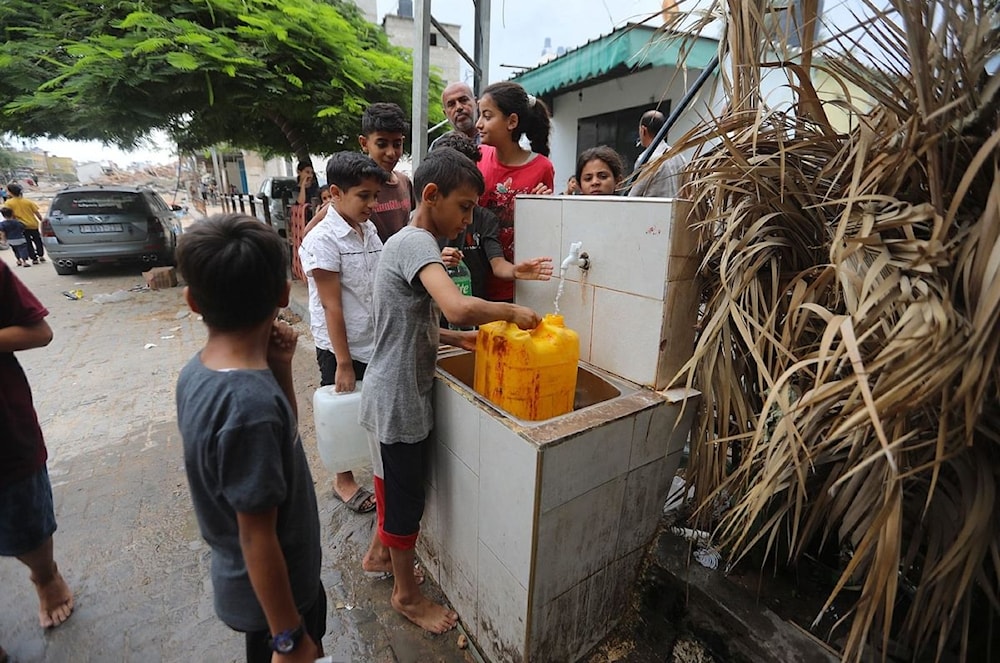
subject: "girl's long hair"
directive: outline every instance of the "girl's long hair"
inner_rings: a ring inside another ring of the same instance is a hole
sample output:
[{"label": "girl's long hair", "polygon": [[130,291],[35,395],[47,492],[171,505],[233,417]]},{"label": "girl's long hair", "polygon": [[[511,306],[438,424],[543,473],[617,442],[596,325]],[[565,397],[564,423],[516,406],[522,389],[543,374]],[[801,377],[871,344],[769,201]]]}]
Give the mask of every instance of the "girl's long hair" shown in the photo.
[{"label": "girl's long hair", "polygon": [[549,156],[550,113],[547,106],[542,100],[528,94],[521,85],[507,81],[490,84],[482,93],[481,97],[490,96],[501,112],[508,116],[514,113],[518,115],[518,124],[512,132],[512,138],[516,143],[522,134],[527,136],[533,151],[544,156]]}]

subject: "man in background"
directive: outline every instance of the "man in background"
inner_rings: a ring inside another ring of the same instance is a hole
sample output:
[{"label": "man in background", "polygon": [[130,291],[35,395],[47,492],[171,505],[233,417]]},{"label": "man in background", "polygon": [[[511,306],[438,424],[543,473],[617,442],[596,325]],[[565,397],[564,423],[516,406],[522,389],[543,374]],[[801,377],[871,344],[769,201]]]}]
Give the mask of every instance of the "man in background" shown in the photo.
[{"label": "man in background", "polygon": [[[685,160],[681,155],[676,155],[658,164],[653,164],[671,147],[664,141],[651,147],[652,143],[665,121],[664,114],[656,110],[649,110],[641,116],[639,127],[639,143],[644,149],[643,155],[650,152],[641,173],[633,173],[634,184],[628,193],[629,197],[654,197],[677,198],[680,181],[680,172],[685,164]],[[636,164],[643,162],[641,154]]]},{"label": "man in background", "polygon": [[[476,145],[480,145],[480,137],[476,128],[476,99],[471,89],[466,83],[456,82],[448,85],[442,93],[442,105],[445,113],[454,131],[471,139]],[[433,150],[438,139],[434,140],[429,149]]]}]

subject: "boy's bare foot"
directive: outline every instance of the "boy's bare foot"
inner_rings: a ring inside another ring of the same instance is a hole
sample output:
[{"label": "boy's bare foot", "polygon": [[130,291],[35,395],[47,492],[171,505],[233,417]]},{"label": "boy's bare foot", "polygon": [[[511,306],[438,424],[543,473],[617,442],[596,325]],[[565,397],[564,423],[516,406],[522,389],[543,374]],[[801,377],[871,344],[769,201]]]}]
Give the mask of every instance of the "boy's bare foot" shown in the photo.
[{"label": "boy's bare foot", "polygon": [[457,625],[458,617],[456,613],[418,593],[412,602],[403,602],[398,594],[394,591],[391,602],[394,609],[408,619],[420,627],[432,633],[439,634],[447,632]]},{"label": "boy's bare foot", "polygon": [[365,572],[381,572],[392,573],[391,557],[388,548],[381,546],[376,550],[373,544],[365,554],[362,561],[362,567]]},{"label": "boy's bare foot", "polygon": [[74,600],[71,590],[57,569],[47,583],[41,584],[35,583],[37,593],[40,601],[39,614],[40,625],[44,628],[52,628],[60,625],[66,621],[72,613],[74,605]]}]

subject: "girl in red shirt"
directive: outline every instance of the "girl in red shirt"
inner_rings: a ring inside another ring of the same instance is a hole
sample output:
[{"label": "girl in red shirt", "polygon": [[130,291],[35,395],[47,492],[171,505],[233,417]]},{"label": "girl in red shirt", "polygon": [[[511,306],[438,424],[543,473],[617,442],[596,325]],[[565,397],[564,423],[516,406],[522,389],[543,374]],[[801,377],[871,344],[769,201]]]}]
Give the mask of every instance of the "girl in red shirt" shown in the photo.
[{"label": "girl in red shirt", "polygon": [[[519,194],[552,194],[554,184],[554,167],[548,158],[549,148],[550,115],[544,101],[526,93],[521,85],[510,82],[500,82],[487,86],[479,99],[479,117],[476,127],[481,139],[482,160],[478,164],[484,177],[486,189],[478,204],[494,212],[500,221],[499,238],[507,260],[515,264],[513,252],[514,236],[514,197]],[[513,301],[514,283],[488,275],[486,298],[495,301]],[[525,149],[518,143],[522,135],[528,138],[531,150]]]}]

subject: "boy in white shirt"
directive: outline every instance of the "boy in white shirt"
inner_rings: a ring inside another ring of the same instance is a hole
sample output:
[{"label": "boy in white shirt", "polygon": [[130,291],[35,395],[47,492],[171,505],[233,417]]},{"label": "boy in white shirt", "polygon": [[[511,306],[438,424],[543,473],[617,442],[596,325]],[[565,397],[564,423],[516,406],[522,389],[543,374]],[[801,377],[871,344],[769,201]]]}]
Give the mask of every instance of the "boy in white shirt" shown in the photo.
[{"label": "boy in white shirt", "polygon": [[[390,176],[368,156],[354,152],[341,152],[331,156],[327,164],[327,180],[332,198],[325,219],[306,235],[299,250],[300,259],[308,280],[310,318],[322,385],[334,385],[337,392],[354,391],[356,381],[362,379],[374,347],[374,328],[372,302],[374,277],[382,247],[375,226],[369,219],[376,205],[379,189]],[[349,508],[358,513],[368,513],[375,509],[375,497],[371,491],[358,485],[350,468],[335,473],[334,492]]]}]

